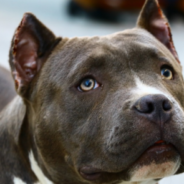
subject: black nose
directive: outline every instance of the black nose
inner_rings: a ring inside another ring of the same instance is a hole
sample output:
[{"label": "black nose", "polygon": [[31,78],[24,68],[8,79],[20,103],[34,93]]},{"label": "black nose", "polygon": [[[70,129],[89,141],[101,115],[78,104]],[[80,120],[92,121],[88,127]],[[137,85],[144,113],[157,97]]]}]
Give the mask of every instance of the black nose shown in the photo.
[{"label": "black nose", "polygon": [[154,122],[160,125],[162,125],[166,122],[171,118],[172,106],[171,102],[163,95],[146,95],[148,96],[144,96],[138,100],[136,102],[134,105],[134,109],[140,113],[138,114],[140,114],[145,117],[152,122]]}]

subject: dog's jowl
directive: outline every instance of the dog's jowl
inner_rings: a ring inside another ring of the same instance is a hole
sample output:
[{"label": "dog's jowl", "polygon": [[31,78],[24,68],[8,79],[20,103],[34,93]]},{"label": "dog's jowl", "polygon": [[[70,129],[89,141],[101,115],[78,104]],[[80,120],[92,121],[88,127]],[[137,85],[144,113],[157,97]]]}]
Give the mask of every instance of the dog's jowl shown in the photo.
[{"label": "dog's jowl", "polygon": [[101,37],[65,38],[58,38],[33,15],[29,13],[25,14],[14,35],[10,50],[10,64],[15,85],[18,96],[0,113],[0,184],[85,184],[89,183],[104,184],[154,184],[164,177],[184,172],[184,83],[182,75],[182,69],[173,43],[169,25],[156,0],[147,0],[139,16],[136,28]]}]

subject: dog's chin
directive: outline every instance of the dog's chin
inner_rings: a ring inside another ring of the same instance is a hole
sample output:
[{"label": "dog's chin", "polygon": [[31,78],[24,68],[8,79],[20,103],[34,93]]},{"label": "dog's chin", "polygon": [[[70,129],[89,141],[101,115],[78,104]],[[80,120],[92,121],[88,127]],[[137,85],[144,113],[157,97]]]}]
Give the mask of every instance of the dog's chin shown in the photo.
[{"label": "dog's chin", "polygon": [[116,172],[111,173],[105,172],[105,171],[89,167],[85,167],[81,168],[80,173],[83,178],[97,183],[104,181],[108,178],[112,181],[116,179],[120,180],[121,177],[123,181],[124,180],[122,176],[122,175],[126,175],[128,180],[125,181],[137,182],[146,180],[159,179],[175,174],[179,168],[181,163],[181,159],[179,154],[173,145],[169,144],[161,143],[163,144],[155,144],[147,149],[137,160],[124,171],[116,173]]},{"label": "dog's chin", "polygon": [[181,163],[180,155],[179,154],[173,145],[169,144],[161,143],[163,144],[155,144],[146,150],[140,157],[131,167],[131,181],[140,181],[152,179],[159,179],[175,174],[179,168]]}]

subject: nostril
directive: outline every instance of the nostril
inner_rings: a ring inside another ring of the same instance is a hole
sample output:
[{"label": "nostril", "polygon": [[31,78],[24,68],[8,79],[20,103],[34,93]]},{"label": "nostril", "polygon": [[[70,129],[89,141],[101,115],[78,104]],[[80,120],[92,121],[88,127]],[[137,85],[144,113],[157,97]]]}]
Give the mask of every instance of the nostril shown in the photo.
[{"label": "nostril", "polygon": [[152,113],[154,111],[154,107],[153,103],[149,102],[148,104],[147,102],[147,109],[146,113]]},{"label": "nostril", "polygon": [[166,111],[168,111],[172,109],[172,107],[169,101],[168,100],[164,100],[163,103],[163,109]]},{"label": "nostril", "polygon": [[138,101],[138,103],[136,103],[135,107],[137,111],[141,112],[142,113],[152,113],[154,110],[154,104],[152,102],[145,100],[141,100],[143,101]]}]

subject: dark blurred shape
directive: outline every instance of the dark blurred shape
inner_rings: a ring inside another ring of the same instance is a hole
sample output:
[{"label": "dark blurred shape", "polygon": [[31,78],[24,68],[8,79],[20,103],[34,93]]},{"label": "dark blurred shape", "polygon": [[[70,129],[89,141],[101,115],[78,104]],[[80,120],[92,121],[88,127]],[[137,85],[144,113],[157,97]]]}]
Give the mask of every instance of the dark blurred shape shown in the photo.
[{"label": "dark blurred shape", "polygon": [[[118,19],[119,15],[123,12],[137,11],[141,9],[145,1],[146,0],[70,0],[69,2],[68,11],[70,15],[78,15],[82,13],[85,13],[99,19],[108,19],[113,20]],[[165,9],[167,17],[172,20],[175,15],[184,17],[184,0],[159,0],[160,5]]]},{"label": "dark blurred shape", "polygon": [[184,18],[184,0],[167,0],[168,3],[166,9],[166,14],[169,20],[174,20],[172,19],[176,16],[180,16]]},{"label": "dark blurred shape", "polygon": [[80,14],[83,10],[82,6],[80,5],[82,4],[79,4],[76,2],[72,0],[70,0],[68,7],[68,11],[70,15],[76,15]]}]

